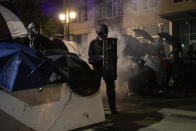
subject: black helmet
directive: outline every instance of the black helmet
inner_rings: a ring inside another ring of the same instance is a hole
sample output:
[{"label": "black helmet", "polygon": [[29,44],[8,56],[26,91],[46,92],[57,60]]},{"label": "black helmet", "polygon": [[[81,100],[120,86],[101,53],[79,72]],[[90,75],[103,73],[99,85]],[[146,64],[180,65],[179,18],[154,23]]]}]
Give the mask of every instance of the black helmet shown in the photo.
[{"label": "black helmet", "polygon": [[106,38],[108,35],[108,29],[107,25],[103,24],[101,24],[97,26],[96,31],[97,35],[102,38]]},{"label": "black helmet", "polygon": [[41,26],[38,24],[34,23],[30,23],[28,26],[27,30],[30,35],[33,36],[41,34],[40,33]]}]

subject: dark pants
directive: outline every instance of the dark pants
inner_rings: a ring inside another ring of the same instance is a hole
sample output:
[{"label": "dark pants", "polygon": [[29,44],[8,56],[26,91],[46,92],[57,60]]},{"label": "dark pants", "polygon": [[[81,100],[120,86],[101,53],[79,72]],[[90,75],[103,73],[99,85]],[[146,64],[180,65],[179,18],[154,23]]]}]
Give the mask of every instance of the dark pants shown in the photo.
[{"label": "dark pants", "polygon": [[[116,109],[116,102],[115,98],[116,100],[115,87],[115,83],[114,85],[115,80],[104,80],[106,85],[106,95],[107,93],[109,107],[111,111],[115,111]],[[102,70],[99,69],[101,68],[93,68],[93,69],[96,73],[98,76],[99,82],[101,83],[102,74]]]},{"label": "dark pants", "polygon": [[115,89],[114,80],[104,80],[106,85],[106,91],[108,99],[108,103],[111,111],[112,109],[112,111],[116,110],[116,105],[115,100],[116,96],[115,93]]}]

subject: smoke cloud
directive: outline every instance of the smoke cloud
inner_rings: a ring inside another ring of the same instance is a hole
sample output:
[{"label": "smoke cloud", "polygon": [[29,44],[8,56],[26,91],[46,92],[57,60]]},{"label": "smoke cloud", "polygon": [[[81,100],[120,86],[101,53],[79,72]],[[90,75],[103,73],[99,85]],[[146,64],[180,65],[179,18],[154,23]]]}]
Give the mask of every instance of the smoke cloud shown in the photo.
[{"label": "smoke cloud", "polygon": [[[127,44],[131,44],[135,45],[131,42],[128,42],[127,39],[123,33],[119,32],[119,29],[109,29],[109,37],[117,38],[118,39],[117,46],[117,53],[118,57],[117,64],[117,71],[118,77],[116,81],[116,87],[117,99],[120,100],[124,99],[127,95],[128,95],[129,91],[127,83],[128,80],[137,73],[138,70],[137,65],[135,62],[131,61],[131,59],[123,53],[125,48]],[[89,45],[91,40],[96,39],[96,35],[95,30],[90,31],[93,33],[89,34],[88,41],[87,40],[82,42],[82,44],[73,43],[69,43],[72,45],[71,49],[76,52],[78,54],[76,51],[80,52],[81,58],[87,62],[88,56],[88,51]],[[104,81],[102,79],[101,85],[101,89],[103,97],[104,96],[106,96],[105,85]],[[130,46],[128,47],[132,47],[136,48],[134,46]],[[74,48],[76,49],[73,50],[73,47]],[[138,49],[133,49],[136,50]],[[137,44],[136,42],[135,44]]]}]

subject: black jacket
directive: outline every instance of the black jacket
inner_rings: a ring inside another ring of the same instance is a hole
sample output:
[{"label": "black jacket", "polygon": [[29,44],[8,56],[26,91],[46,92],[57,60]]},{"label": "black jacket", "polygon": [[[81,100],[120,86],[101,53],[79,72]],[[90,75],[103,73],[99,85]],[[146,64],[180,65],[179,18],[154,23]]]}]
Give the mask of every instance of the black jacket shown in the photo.
[{"label": "black jacket", "polygon": [[103,53],[103,41],[98,39],[99,38],[92,40],[90,43],[89,52],[88,50],[89,60],[88,58],[89,63],[93,65],[94,68],[98,68],[102,69],[103,65],[103,57],[102,59]]}]

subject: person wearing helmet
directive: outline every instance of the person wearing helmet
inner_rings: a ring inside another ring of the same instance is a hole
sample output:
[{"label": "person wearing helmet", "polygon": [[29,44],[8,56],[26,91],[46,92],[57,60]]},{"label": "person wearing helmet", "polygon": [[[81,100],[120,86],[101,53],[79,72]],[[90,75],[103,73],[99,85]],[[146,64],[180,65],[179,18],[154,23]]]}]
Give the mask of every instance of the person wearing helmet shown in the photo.
[{"label": "person wearing helmet", "polygon": [[42,30],[40,25],[35,23],[31,23],[28,25],[28,29],[27,30],[29,34],[29,38],[30,42],[29,46],[32,48],[37,49],[37,50],[42,51],[46,49],[53,49],[55,48],[54,45],[50,39],[46,36],[42,34]]},{"label": "person wearing helmet", "polygon": [[[88,52],[89,58],[88,60],[89,62],[93,67],[93,69],[96,73],[98,77],[100,83],[101,83],[101,79],[103,75],[102,73],[103,67],[103,40],[107,38],[108,34],[108,27],[104,24],[101,24],[96,27],[97,38],[91,41],[90,44]],[[109,109],[110,107],[111,114],[117,114],[115,98],[115,89],[114,80],[104,80],[106,85],[106,91],[108,99]]]},{"label": "person wearing helmet", "polygon": [[34,42],[36,37],[41,34],[40,33],[41,28],[39,24],[34,23],[30,23],[28,26],[27,30],[29,34],[30,44],[29,46],[32,48],[37,48],[35,46],[35,42]]}]

